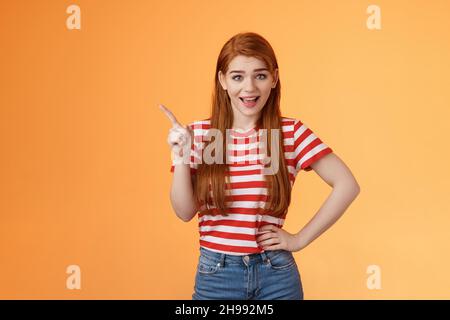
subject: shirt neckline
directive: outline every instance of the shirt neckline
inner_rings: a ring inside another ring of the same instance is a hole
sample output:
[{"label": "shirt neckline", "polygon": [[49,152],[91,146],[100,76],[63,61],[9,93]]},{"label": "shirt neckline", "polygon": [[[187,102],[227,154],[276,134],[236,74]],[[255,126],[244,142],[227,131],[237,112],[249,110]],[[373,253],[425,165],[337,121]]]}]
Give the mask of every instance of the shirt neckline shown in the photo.
[{"label": "shirt neckline", "polygon": [[253,133],[257,132],[259,130],[259,126],[257,125],[252,128],[246,130],[244,129],[237,129],[231,128],[231,131],[233,135],[242,136],[248,136],[252,134]]}]

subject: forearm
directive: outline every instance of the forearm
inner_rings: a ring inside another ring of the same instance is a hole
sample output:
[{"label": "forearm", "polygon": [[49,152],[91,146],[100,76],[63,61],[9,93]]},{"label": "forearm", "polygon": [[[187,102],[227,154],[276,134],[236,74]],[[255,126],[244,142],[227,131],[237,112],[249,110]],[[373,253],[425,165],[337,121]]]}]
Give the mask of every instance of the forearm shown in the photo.
[{"label": "forearm", "polygon": [[193,189],[189,164],[182,164],[176,164],[174,170],[172,183],[170,197],[172,206],[177,216],[184,221],[190,221],[197,210],[196,202],[194,198]]},{"label": "forearm", "polygon": [[297,240],[297,246],[300,250],[306,247],[334,224],[342,215],[359,193],[359,187],[356,183],[348,182],[335,185],[331,193],[315,215],[295,236]]}]

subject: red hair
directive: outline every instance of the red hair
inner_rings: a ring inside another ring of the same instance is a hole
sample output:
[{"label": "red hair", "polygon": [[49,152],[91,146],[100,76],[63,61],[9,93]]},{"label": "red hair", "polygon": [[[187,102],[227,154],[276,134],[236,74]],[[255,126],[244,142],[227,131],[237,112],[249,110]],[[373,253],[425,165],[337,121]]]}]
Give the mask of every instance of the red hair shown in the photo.
[{"label": "red hair", "polygon": [[[233,112],[228,94],[221,86],[217,76],[220,70],[223,74],[227,73],[229,64],[236,56],[241,55],[258,58],[265,63],[273,77],[278,66],[275,54],[268,41],[256,33],[248,32],[235,35],[225,43],[218,57],[214,79],[215,83],[212,99],[212,108],[210,120],[211,127],[220,130],[222,137],[226,137],[226,129],[231,129],[233,122]],[[291,186],[287,168],[285,162],[283,140],[281,126],[280,95],[281,88],[279,78],[276,85],[271,92],[258,120],[257,127],[261,129],[266,129],[268,146],[271,146],[272,129],[278,129],[280,134],[279,142],[279,169],[275,175],[264,175],[268,191],[268,200],[266,204],[267,214],[277,217],[284,217],[287,212],[291,199]],[[194,181],[194,195],[198,204],[214,205],[215,210],[209,210],[209,214],[221,214],[226,215],[226,201],[225,188],[230,182],[226,174],[228,170],[226,159],[227,152],[223,152],[223,163],[206,164],[203,160],[199,165]],[[223,150],[226,150],[226,139],[223,138]],[[205,149],[208,144],[213,141],[205,141]],[[270,157],[270,148],[267,148],[268,156]],[[212,191],[212,197],[209,196]]]}]

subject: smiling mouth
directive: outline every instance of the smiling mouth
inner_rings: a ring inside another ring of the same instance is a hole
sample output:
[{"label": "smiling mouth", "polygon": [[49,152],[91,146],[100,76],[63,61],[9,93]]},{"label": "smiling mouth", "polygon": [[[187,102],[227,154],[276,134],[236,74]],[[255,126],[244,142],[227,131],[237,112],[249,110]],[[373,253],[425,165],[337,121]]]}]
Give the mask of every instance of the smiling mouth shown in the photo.
[{"label": "smiling mouth", "polygon": [[238,98],[243,102],[248,102],[255,101],[253,102],[259,101],[257,100],[261,97],[259,96],[258,95],[255,99],[251,99],[247,100],[247,99],[245,100],[241,97]]}]

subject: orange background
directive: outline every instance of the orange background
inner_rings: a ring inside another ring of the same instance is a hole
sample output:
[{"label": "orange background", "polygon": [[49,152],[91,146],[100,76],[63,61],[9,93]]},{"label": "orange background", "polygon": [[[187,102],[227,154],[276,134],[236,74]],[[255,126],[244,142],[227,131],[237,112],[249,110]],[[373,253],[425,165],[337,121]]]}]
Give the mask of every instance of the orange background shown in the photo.
[{"label": "orange background", "polygon": [[[449,223],[450,155],[448,148],[450,103],[450,2],[446,1],[260,1],[75,1],[20,1],[0,1],[1,66],[0,123],[1,152],[0,247],[0,299],[191,299],[198,256],[197,220],[185,223],[178,219],[170,207],[170,153],[166,140],[170,123],[156,105],[161,102],[171,109],[183,124],[208,117],[217,55],[225,42],[237,32],[254,31],[268,39],[276,52],[280,68],[283,115],[301,119],[351,167],[362,192],[338,222],[304,250],[294,253],[302,278],[306,299],[450,299]],[[298,232],[317,211],[332,189],[313,172],[300,172],[293,190],[293,202],[284,228],[291,233]],[[73,264],[81,267],[81,290],[66,289],[66,268]],[[81,30],[66,29],[67,7],[74,3],[81,7]],[[382,289],[370,291],[366,285],[368,265],[380,265]],[[368,5],[380,5],[382,30],[369,30],[366,25]]]}]

